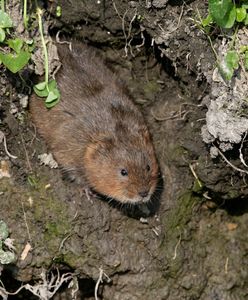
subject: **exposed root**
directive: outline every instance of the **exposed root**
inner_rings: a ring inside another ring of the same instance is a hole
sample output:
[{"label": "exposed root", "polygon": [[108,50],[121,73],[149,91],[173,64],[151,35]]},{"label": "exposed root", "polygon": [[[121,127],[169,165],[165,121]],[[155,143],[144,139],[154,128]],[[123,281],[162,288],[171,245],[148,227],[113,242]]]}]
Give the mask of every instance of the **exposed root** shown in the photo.
[{"label": "exposed root", "polygon": [[171,259],[175,260],[177,256],[177,249],[181,242],[181,232],[179,238],[179,239],[175,247],[174,254],[173,258]]},{"label": "exposed root", "polygon": [[46,273],[44,269],[43,269],[40,276],[41,280],[39,283],[33,285],[27,284],[24,285],[20,287],[17,291],[13,292],[12,293],[7,291],[4,287],[0,287],[0,294],[3,298],[3,300],[7,300],[8,299],[8,295],[17,295],[21,290],[25,289],[29,291],[34,295],[38,297],[38,299],[43,300],[47,300],[51,299],[62,285],[64,283],[68,281],[70,281],[69,286],[75,277],[75,274],[71,273],[66,273],[61,276],[58,269],[57,268],[57,273],[55,276],[53,273],[47,274]]},{"label": "exposed root", "polygon": [[71,233],[67,235],[61,242],[59,247],[59,251],[60,253],[62,249],[66,240],[70,237],[71,237],[73,233]]},{"label": "exposed root", "polygon": [[106,273],[105,274],[102,268],[99,268],[99,276],[95,286],[95,293],[94,291],[95,300],[98,300],[98,295],[97,297],[98,290],[100,283],[103,283],[103,276],[105,276],[107,280],[108,284],[111,280]]},{"label": "exposed root", "polygon": [[7,144],[5,135],[1,130],[0,133],[0,142],[2,142],[3,140],[4,148],[6,153],[10,158],[15,159],[17,158],[17,156],[11,155],[7,148]]},{"label": "exposed root", "polygon": [[179,16],[177,24],[174,29],[168,32],[165,31],[160,24],[158,24],[159,28],[165,33],[167,34],[167,35],[172,33],[176,31],[176,29],[177,31],[180,25],[184,10],[185,3],[184,2],[181,8],[181,11]]},{"label": "exposed root", "polygon": [[227,164],[235,170],[242,173],[248,174],[248,171],[241,169],[233,165],[225,156],[221,151],[220,149],[219,149],[215,146],[214,146],[217,150],[220,155]]},{"label": "exposed root", "polygon": [[229,259],[227,256],[225,264],[225,274],[229,273],[228,272],[228,267]]},{"label": "exposed root", "polygon": [[239,155],[241,163],[246,167],[248,168],[248,166],[245,161],[243,157],[242,150],[244,141],[247,135],[247,132],[245,132],[245,134],[241,142],[241,144],[239,150],[240,155]]},{"label": "exposed root", "polygon": [[[129,10],[126,10],[122,17],[118,10],[114,1],[112,0],[113,6],[116,13],[120,19],[122,23],[122,29],[125,40],[125,45],[124,49],[125,53],[125,57],[129,56],[128,55],[129,52],[133,58],[135,56],[133,52],[133,49],[131,44],[133,40],[132,29],[133,28],[132,25],[135,20],[136,20],[137,16],[137,8],[134,9],[134,14],[130,22],[129,21],[128,29],[126,29],[125,22],[125,18]],[[142,43],[141,44],[136,46],[136,50],[138,50],[144,45],[145,41],[145,39],[141,28],[140,30],[142,41]]]},{"label": "exposed root", "polygon": [[196,173],[192,164],[189,164],[189,167],[191,171],[199,186],[201,189],[203,187],[201,181],[200,182],[199,178]]},{"label": "exposed root", "polygon": [[156,115],[152,109],[151,112],[151,113],[155,120],[158,121],[165,121],[173,119],[177,119],[181,120],[185,119],[186,115],[191,111],[187,111],[185,110],[181,111],[181,110],[178,112],[173,111],[170,115],[162,116],[161,117]]}]

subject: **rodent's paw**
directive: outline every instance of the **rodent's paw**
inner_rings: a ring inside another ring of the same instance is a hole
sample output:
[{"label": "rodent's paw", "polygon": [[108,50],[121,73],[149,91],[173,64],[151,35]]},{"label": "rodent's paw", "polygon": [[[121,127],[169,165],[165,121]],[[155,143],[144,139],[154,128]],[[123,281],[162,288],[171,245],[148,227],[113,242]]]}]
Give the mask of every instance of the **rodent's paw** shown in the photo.
[{"label": "rodent's paw", "polygon": [[83,189],[84,193],[85,193],[86,197],[88,200],[89,201],[93,204],[93,202],[92,197],[96,197],[97,194],[91,189],[91,188],[87,187]]}]

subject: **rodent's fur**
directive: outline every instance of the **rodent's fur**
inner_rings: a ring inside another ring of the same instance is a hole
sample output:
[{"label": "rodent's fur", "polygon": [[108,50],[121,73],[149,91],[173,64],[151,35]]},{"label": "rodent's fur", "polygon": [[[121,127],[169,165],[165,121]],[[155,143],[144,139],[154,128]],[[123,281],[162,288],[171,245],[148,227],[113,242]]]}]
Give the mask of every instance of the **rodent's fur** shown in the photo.
[{"label": "rodent's fur", "polygon": [[51,109],[46,109],[43,100],[34,95],[31,96],[30,107],[32,118],[40,133],[44,138],[59,164],[70,173],[72,177],[80,183],[85,182],[97,192],[122,203],[136,203],[149,201],[156,187],[158,178],[158,167],[150,135],[144,121],[142,114],[130,99],[124,89],[118,82],[115,74],[110,71],[96,54],[93,49],[79,42],[72,42],[72,52],[67,45],[58,45],[58,50],[62,65],[56,77],[61,94],[61,101]]}]

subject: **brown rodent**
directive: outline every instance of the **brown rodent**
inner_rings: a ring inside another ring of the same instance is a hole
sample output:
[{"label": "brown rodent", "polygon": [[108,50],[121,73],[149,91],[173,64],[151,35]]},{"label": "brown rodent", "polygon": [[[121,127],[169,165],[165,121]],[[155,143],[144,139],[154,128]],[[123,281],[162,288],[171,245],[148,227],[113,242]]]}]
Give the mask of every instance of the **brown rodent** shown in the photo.
[{"label": "brown rodent", "polygon": [[116,77],[103,63],[101,59],[97,57],[93,49],[79,42],[72,42],[72,52],[67,45],[58,45],[58,50],[62,65],[56,77],[61,94],[61,101],[51,109],[46,109],[43,100],[34,95],[31,97],[30,106],[32,118],[40,133],[44,138],[59,164],[79,183],[85,183],[94,190],[99,193],[122,203],[137,203],[149,201],[156,187],[158,178],[158,167],[150,135],[141,113],[127,95],[123,88],[118,82]]}]

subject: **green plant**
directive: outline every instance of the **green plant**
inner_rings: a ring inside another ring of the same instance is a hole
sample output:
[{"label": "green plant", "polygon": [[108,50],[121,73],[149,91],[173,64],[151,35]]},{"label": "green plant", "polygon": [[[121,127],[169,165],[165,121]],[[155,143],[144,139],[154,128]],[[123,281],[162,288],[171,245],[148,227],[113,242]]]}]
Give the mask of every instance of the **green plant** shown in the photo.
[{"label": "green plant", "polygon": [[[233,31],[232,38],[229,48],[222,59],[217,58],[217,63],[219,71],[222,76],[225,80],[230,80],[233,75],[235,70],[238,69],[242,63],[247,71],[248,69],[248,48],[246,45],[241,48],[243,49],[237,49],[235,46],[236,35],[238,30],[240,26],[248,26],[248,1],[246,0],[235,1],[231,0],[209,0],[208,5],[209,13],[206,19],[201,20],[201,26],[205,29],[214,23],[224,29],[230,29]],[[208,33],[208,29],[204,31]]]},{"label": "green plant", "polygon": [[36,94],[40,97],[45,97],[45,104],[47,108],[50,108],[56,105],[59,101],[60,97],[60,93],[57,87],[57,82],[53,79],[49,81],[49,69],[48,54],[46,44],[43,33],[42,18],[41,19],[42,13],[41,8],[37,8],[37,13],[39,26],[39,30],[41,38],[43,49],[44,56],[45,74],[45,81],[42,82],[34,86],[34,90]]},{"label": "green plant", "polygon": [[6,36],[6,31],[8,31],[8,29],[13,27],[13,24],[11,19],[9,15],[2,9],[0,11],[0,42],[3,42],[5,40]]},{"label": "green plant", "polygon": [[[0,20],[0,43],[2,43],[6,46],[8,46],[9,51],[0,51],[0,64],[3,63],[7,69],[9,69],[12,73],[16,73],[20,71],[29,61],[31,57],[32,52],[35,46],[33,40],[28,40],[26,41],[18,37],[16,37],[10,34],[9,29],[13,28],[13,23],[10,17],[4,10],[4,0],[1,1]],[[49,73],[48,56],[46,44],[44,37],[43,30],[42,17],[42,10],[39,8],[37,8],[37,17],[38,21],[39,31],[41,38],[44,56],[45,81],[38,84],[34,86],[34,90],[36,94],[40,97],[45,97],[45,104],[47,108],[50,108],[57,104],[60,98],[60,94],[55,80],[49,80]],[[27,7],[27,0],[24,0],[23,5],[23,19],[25,30],[28,26]],[[61,13],[61,8],[58,12]],[[9,37],[8,39],[5,37]]]},{"label": "green plant", "polygon": [[230,0],[209,0],[209,12],[214,22],[218,25],[223,28],[232,28],[235,24],[235,22],[242,23],[246,25],[248,25],[248,13],[247,15],[248,4],[246,0],[237,1],[237,3],[234,2],[236,1]]},{"label": "green plant", "polygon": [[31,52],[33,48],[32,48],[30,44],[19,38],[15,38],[6,39],[6,35],[10,35],[9,29],[13,27],[12,21],[10,17],[7,13],[0,9],[0,42],[5,44],[5,45],[9,46],[10,52],[4,53],[2,50],[0,53],[0,62],[4,64],[6,68],[8,68],[12,73],[16,73],[19,71],[27,64],[31,57]]},{"label": "green plant", "polygon": [[4,11],[5,10],[4,8],[5,4],[4,6],[4,0],[1,0],[1,10]]},{"label": "green plant", "polygon": [[6,248],[10,248],[8,247],[9,241],[8,236],[9,234],[7,226],[1,219],[0,222],[0,263],[3,264],[8,264],[12,263],[15,259],[15,257],[14,253],[8,250],[4,249],[4,247]]}]

